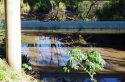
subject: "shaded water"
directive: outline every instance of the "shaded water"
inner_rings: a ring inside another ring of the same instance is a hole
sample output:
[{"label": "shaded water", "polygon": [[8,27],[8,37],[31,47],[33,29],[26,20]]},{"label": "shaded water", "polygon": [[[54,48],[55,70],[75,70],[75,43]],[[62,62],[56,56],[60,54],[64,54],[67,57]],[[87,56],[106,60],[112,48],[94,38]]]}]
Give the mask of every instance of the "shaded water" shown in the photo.
[{"label": "shaded water", "polygon": [[[60,66],[64,66],[68,60],[69,58],[69,57],[66,53],[68,49],[70,49],[75,46],[80,46],[81,49],[85,52],[91,48],[92,47],[93,47],[99,51],[100,51],[103,57],[107,62],[108,64],[112,64],[117,66],[113,67],[107,70],[109,70],[114,71],[118,73],[124,72],[125,74],[125,42],[125,35],[98,35],[94,34],[90,35],[86,34],[83,35],[79,34],[49,34],[31,33],[22,33],[22,54],[24,54],[30,57],[30,64],[40,67],[38,68],[44,72],[49,71],[50,73],[53,72],[57,72],[58,67]],[[57,75],[53,73],[53,74],[49,76],[46,73],[46,77],[44,74],[41,74],[40,79],[44,82],[92,82],[87,78],[89,77],[80,77],[78,73],[78,76],[73,77],[70,75],[68,76],[62,75],[57,74]],[[103,75],[103,77],[97,78],[98,82],[125,82],[123,79],[125,78],[124,76],[122,77],[109,77],[107,79],[105,75]],[[50,67],[44,69],[42,68],[46,67],[49,66],[56,66],[57,68],[54,68],[54,69]],[[62,72],[63,71],[59,71],[60,73],[61,74]],[[122,79],[123,81],[119,80]],[[52,71],[53,70],[55,71]]]},{"label": "shaded water", "polygon": [[[62,78],[58,77],[53,78],[43,77],[42,81],[43,79],[43,82],[93,82],[88,78],[82,78],[76,77],[74,78],[70,77],[71,78],[63,77]],[[122,79],[120,78],[96,78],[97,82],[120,82],[125,82],[124,80],[122,81]],[[56,79],[55,80],[55,78],[56,78]]]}]

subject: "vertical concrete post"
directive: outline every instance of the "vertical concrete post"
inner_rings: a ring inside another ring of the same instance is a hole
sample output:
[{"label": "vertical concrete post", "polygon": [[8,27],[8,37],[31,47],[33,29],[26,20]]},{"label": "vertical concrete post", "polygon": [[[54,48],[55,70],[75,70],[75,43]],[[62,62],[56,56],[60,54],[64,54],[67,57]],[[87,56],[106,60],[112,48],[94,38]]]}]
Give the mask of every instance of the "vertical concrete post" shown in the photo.
[{"label": "vertical concrete post", "polygon": [[8,63],[8,64],[18,71],[22,70],[21,69],[21,26],[20,11],[20,0],[5,0],[5,13],[6,29],[6,55]]}]

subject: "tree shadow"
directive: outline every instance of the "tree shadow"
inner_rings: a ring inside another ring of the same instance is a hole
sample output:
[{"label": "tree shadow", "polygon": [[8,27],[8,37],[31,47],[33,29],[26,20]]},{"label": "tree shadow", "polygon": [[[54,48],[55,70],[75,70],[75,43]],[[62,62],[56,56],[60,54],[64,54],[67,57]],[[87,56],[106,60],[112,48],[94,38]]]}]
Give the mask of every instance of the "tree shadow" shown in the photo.
[{"label": "tree shadow", "polygon": [[124,45],[125,46],[124,40],[125,42],[125,34],[84,34],[86,35],[82,35],[87,42],[88,43],[95,43],[96,45],[94,46],[98,47],[111,48],[119,50],[125,50],[125,49]]}]

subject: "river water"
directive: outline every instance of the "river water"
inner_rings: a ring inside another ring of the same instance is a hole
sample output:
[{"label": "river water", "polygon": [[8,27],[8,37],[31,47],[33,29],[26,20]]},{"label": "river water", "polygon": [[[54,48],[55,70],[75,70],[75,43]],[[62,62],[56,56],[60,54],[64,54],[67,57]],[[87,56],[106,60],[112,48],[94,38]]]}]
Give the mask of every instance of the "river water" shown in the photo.
[{"label": "river water", "polygon": [[[85,52],[91,48],[93,48],[97,50],[101,53],[103,58],[105,59],[109,66],[111,64],[112,66],[104,70],[107,70],[103,72],[99,72],[100,75],[101,73],[101,77],[97,74],[96,79],[97,77],[98,82],[125,82],[124,80],[125,76],[123,76],[125,72],[125,35],[123,34],[116,35],[115,33],[114,35],[108,34],[109,35],[103,34],[100,35],[96,34],[50,34],[32,33],[22,33],[22,53],[23,55],[27,55],[30,59],[30,61],[29,62],[40,70],[41,72],[40,76],[41,82],[91,82],[89,79],[88,75],[81,75],[78,73],[68,74],[63,74],[62,69],[57,69],[66,64],[69,58],[70,57],[66,54],[67,50],[72,48],[76,46],[78,46]],[[114,78],[114,73],[116,74]],[[84,76],[86,77],[81,77]]]}]

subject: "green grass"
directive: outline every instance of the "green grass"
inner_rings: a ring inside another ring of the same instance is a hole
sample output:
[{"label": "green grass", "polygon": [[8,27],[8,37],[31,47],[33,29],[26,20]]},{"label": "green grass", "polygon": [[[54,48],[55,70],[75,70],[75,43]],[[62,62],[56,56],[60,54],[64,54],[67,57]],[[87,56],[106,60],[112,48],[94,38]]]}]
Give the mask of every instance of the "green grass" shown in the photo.
[{"label": "green grass", "polygon": [[28,75],[27,76],[23,70],[20,72],[15,71],[14,69],[7,64],[5,60],[0,59],[0,82],[36,82],[38,81],[34,78]]},{"label": "green grass", "polygon": [[3,19],[4,19],[4,1],[2,0],[0,2],[0,20]]}]

